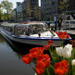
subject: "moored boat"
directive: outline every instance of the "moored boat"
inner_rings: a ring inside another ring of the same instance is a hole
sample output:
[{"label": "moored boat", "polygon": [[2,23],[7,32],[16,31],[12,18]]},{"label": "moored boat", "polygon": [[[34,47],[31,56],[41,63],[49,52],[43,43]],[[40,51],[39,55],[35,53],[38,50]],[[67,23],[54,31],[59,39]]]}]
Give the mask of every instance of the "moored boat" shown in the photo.
[{"label": "moored boat", "polygon": [[[31,22],[32,23],[24,24],[19,24],[9,25],[5,25],[1,26],[0,31],[0,32],[4,37],[8,38],[13,41],[26,44],[30,44],[34,45],[43,46],[48,44],[48,40],[53,40],[53,41],[57,46],[61,46],[59,45],[61,44],[63,40],[61,39],[59,37],[55,32],[51,31],[45,23],[41,23]],[[69,40],[72,38],[70,37],[65,39],[64,40]]]}]

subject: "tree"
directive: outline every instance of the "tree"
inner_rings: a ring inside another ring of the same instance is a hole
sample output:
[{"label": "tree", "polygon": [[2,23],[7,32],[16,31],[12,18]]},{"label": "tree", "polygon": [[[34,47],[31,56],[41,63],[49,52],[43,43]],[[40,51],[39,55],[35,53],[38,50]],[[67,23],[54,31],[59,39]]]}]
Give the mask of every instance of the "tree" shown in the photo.
[{"label": "tree", "polygon": [[67,10],[69,6],[69,0],[61,0],[59,1],[59,5],[58,9],[59,7],[59,12],[62,12],[67,11]]},{"label": "tree", "polygon": [[2,9],[2,5],[0,3],[0,20],[2,20],[2,11],[3,13]]},{"label": "tree", "polygon": [[7,20],[7,16],[6,18],[7,14],[7,13],[4,12],[2,15],[2,19],[3,21]]},{"label": "tree", "polygon": [[6,10],[7,16],[7,21],[10,17],[9,13],[10,15],[13,7],[13,4],[7,0],[3,0],[1,3],[4,10]]}]

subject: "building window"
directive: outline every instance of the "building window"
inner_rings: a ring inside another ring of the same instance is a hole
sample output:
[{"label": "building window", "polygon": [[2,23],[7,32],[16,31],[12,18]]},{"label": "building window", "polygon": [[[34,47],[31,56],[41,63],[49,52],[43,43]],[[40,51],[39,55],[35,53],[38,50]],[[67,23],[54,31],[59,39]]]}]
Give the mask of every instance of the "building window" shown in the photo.
[{"label": "building window", "polygon": [[52,1],[52,5],[55,5],[55,3],[56,2]]}]

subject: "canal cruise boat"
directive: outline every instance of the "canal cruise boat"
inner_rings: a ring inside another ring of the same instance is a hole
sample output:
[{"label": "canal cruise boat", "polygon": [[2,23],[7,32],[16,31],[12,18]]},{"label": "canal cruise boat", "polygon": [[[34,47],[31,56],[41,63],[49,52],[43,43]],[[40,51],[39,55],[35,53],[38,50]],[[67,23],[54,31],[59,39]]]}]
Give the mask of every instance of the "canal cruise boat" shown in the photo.
[{"label": "canal cruise boat", "polygon": [[[37,22],[29,22],[31,23],[19,24],[20,23],[17,24],[13,23],[15,24],[10,23],[12,24],[6,23],[8,24],[1,25],[0,29],[0,33],[6,38],[10,39],[12,41],[25,44],[37,45],[38,46],[43,46],[48,44],[48,40],[52,40],[57,46],[60,46],[63,40],[60,38],[56,32],[49,30],[51,29],[47,27],[49,26],[45,23]],[[70,35],[68,38],[64,39],[66,41],[67,39],[67,41],[71,40],[71,39]]]}]

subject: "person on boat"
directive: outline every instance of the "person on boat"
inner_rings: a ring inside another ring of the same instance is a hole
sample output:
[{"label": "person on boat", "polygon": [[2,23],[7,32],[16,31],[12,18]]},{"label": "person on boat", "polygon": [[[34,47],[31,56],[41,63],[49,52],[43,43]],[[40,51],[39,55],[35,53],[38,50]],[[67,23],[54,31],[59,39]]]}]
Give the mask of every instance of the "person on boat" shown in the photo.
[{"label": "person on boat", "polygon": [[58,22],[57,16],[55,16],[54,18],[55,28],[55,32],[57,30],[57,26]]},{"label": "person on boat", "polygon": [[60,17],[58,20],[58,26],[59,30],[61,30],[62,22],[63,19]]}]

